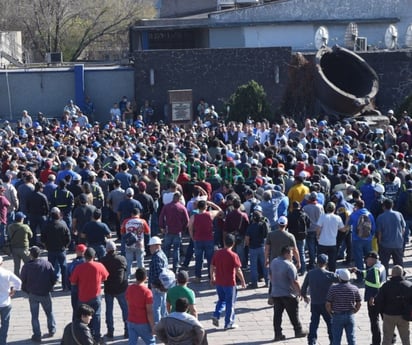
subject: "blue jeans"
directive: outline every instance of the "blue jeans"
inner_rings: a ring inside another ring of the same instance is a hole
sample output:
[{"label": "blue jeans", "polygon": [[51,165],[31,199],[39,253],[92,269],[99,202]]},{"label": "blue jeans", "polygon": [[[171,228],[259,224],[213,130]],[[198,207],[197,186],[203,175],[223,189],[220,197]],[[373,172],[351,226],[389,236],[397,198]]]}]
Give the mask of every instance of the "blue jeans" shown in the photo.
[{"label": "blue jeans", "polygon": [[364,270],[364,258],[367,254],[367,253],[371,251],[371,241],[369,240],[353,240],[352,243],[352,253],[356,268],[360,270]]},{"label": "blue jeans", "polygon": [[215,241],[212,240],[208,241],[194,241],[195,257],[195,276],[200,279],[203,263],[204,257],[206,258],[207,262],[208,276],[210,273],[210,265],[211,261],[214,251],[214,242]]},{"label": "blue jeans", "polygon": [[329,342],[332,343],[331,319],[330,314],[326,310],[325,304],[311,304],[311,319],[309,328],[308,341],[308,345],[317,345],[317,331],[319,324],[321,315],[326,324],[329,337]]},{"label": "blue jeans", "polygon": [[9,306],[0,307],[0,316],[1,320],[0,335],[0,345],[5,345],[8,343],[6,342],[9,326],[10,317],[11,311],[11,305],[7,305]]},{"label": "blue jeans", "polygon": [[135,257],[136,257],[137,267],[139,268],[143,268],[144,266],[144,257],[145,253],[144,248],[131,248],[125,247],[125,255],[127,263],[127,274],[129,278],[131,274],[131,268]]},{"label": "blue jeans", "polygon": [[253,284],[257,284],[258,278],[258,266],[263,267],[263,274],[266,284],[268,281],[268,271],[265,264],[264,255],[264,247],[259,247],[261,248],[254,248],[256,249],[249,248],[250,262],[251,283]]},{"label": "blue jeans", "polygon": [[219,319],[222,312],[225,308],[225,328],[233,324],[235,320],[235,308],[234,310],[236,300],[237,292],[235,286],[230,286],[226,287],[217,285],[216,288],[218,299],[213,316]]},{"label": "blue jeans", "polygon": [[41,330],[39,320],[39,305],[41,305],[46,315],[47,319],[47,325],[49,333],[56,333],[56,324],[54,316],[52,310],[52,303],[51,294],[44,296],[40,296],[29,293],[29,301],[31,316],[31,320],[33,335],[38,338],[41,338]]},{"label": "blue jeans", "polygon": [[332,345],[340,345],[343,332],[344,329],[345,331],[348,345],[355,345],[355,337],[354,328],[355,322],[354,315],[351,311],[339,314],[334,314],[331,321],[332,333]]},{"label": "blue jeans", "polygon": [[166,293],[162,292],[158,289],[154,288],[152,288],[153,298],[153,305],[154,323],[157,324],[160,320],[163,317],[167,315],[166,306]]},{"label": "blue jeans", "polygon": [[177,272],[176,271],[176,270],[180,265],[180,248],[182,240],[181,239],[181,233],[177,234],[173,234],[167,233],[164,239],[163,248],[163,250],[168,258],[169,258],[171,248],[173,245],[173,271]]},{"label": "blue jeans", "polygon": [[93,248],[95,250],[97,259],[99,260],[105,256],[106,254],[106,250],[104,245],[102,244],[89,244],[89,246]]},{"label": "blue jeans", "polygon": [[129,337],[128,344],[131,345],[136,345],[139,337],[143,340],[146,345],[155,345],[156,343],[155,337],[153,336],[151,328],[149,324],[138,324],[130,322],[128,322],[128,331]]},{"label": "blue jeans", "polygon": [[309,256],[309,266],[313,269],[316,261],[317,251],[317,245],[316,232],[312,231],[310,232],[308,232],[306,238],[306,245],[308,250]]},{"label": "blue jeans", "polygon": [[97,296],[97,297],[92,299],[88,301],[79,301],[79,304],[84,303],[88,305],[93,308],[94,312],[93,316],[90,322],[89,327],[93,336],[93,338],[97,341],[101,340],[101,335],[100,331],[101,327],[101,296]]},{"label": "blue jeans", "polygon": [[[125,294],[123,291],[123,293],[116,295],[105,294],[104,297],[105,297],[106,311],[106,322],[108,333],[113,333],[114,331],[113,309],[114,303],[114,299],[117,299],[118,302],[122,312],[122,319],[125,324],[126,323],[128,314],[128,308],[127,303],[125,298]],[[126,326],[124,323],[124,327],[127,327]]]},{"label": "blue jeans", "polygon": [[301,265],[299,272],[301,273],[305,273],[306,271],[305,252],[305,246],[306,242],[304,238],[303,240],[296,240],[296,245],[299,252],[300,261]]},{"label": "blue jeans", "polygon": [[412,220],[410,219],[405,219],[406,225],[405,229],[404,238],[403,250],[405,250],[405,247],[408,242],[409,244],[409,237],[412,231]]},{"label": "blue jeans", "polygon": [[4,246],[6,239],[6,224],[0,224],[0,248]]},{"label": "blue jeans", "polygon": [[68,288],[67,283],[67,278],[66,274],[67,270],[66,253],[65,251],[56,252],[52,251],[48,251],[48,261],[53,265],[55,273],[56,278],[56,282],[61,272],[62,287],[63,289],[67,289]]}]

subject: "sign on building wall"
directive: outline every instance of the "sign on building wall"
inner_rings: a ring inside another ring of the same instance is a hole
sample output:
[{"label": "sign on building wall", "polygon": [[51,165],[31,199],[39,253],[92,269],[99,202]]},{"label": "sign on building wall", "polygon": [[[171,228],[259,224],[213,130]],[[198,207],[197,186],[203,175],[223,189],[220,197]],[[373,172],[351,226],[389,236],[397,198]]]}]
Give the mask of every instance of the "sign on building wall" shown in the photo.
[{"label": "sign on building wall", "polygon": [[185,124],[189,124],[192,120],[193,117],[192,112],[192,89],[187,89],[185,90],[168,90],[170,108],[171,110],[170,121],[174,123]]}]

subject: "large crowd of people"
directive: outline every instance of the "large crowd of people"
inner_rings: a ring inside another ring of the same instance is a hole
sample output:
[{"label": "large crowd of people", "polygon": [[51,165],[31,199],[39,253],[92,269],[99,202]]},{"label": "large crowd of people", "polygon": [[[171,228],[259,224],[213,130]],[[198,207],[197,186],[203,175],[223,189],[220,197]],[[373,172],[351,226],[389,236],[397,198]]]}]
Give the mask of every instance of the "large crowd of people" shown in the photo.
[{"label": "large crowd of people", "polygon": [[[224,329],[236,328],[235,318],[236,284],[253,289],[261,284],[269,288],[268,303],[274,304],[274,332],[276,341],[285,339],[281,326],[283,309],[287,310],[298,338],[308,335],[300,323],[297,299],[301,296],[309,300],[308,286],[313,299],[311,305],[314,318],[309,331],[309,344],[316,344],[316,331],[320,315],[327,321],[331,344],[339,344],[343,329],[349,330],[348,341],[354,343],[353,315],[361,306],[356,285],[348,284],[351,272],[357,285],[369,277],[360,273],[381,266],[382,278],[368,299],[380,301],[379,310],[370,313],[374,345],[381,344],[381,332],[377,320],[379,313],[384,315],[384,345],[395,326],[401,324],[386,307],[379,290],[388,275],[391,258],[396,268],[390,281],[399,279],[412,222],[412,119],[405,113],[398,118],[389,109],[385,123],[372,129],[366,122],[353,119],[331,122],[308,117],[301,125],[292,118],[282,117],[278,122],[260,121],[225,121],[203,100],[199,103],[195,120],[189,126],[163,122],[152,122],[155,113],[147,101],[138,113],[132,113],[126,97],[110,109],[110,120],[105,123],[89,122],[87,115],[72,102],[65,106],[61,118],[48,119],[42,113],[34,121],[27,110],[16,124],[5,121],[1,129],[0,246],[14,257],[14,273],[9,285],[28,293],[32,315],[33,341],[40,342],[42,337],[38,321],[39,303],[47,313],[49,337],[56,333],[50,292],[60,279],[63,290],[71,290],[73,310],[72,332],[66,327],[64,339],[76,335],[88,343],[101,343],[101,282],[105,287],[107,339],[114,338],[113,301],[117,299],[122,309],[124,336],[134,345],[140,336],[146,344],[155,344],[153,333],[170,344],[177,340],[168,338],[168,326],[181,329],[180,343],[192,337],[194,344],[206,344],[207,340],[204,330],[196,318],[195,297],[186,285],[194,256],[194,285],[207,278],[216,287],[218,303],[212,318],[213,325],[220,327],[219,318],[225,305]],[[175,272],[180,289],[166,289],[164,281],[171,278]],[[1,340],[7,337],[7,321],[2,314]],[[77,252],[74,264],[65,262],[67,251]],[[401,293],[405,301],[411,298],[410,287]],[[406,326],[402,324],[402,342],[406,344]],[[306,278],[302,291],[298,278],[299,274]],[[49,264],[38,256],[46,250]],[[41,283],[35,277],[41,271],[44,276]],[[150,256],[150,264],[145,268],[145,255]],[[336,270],[337,262],[348,270]],[[380,260],[368,264],[368,257]],[[189,245],[181,246],[186,238]],[[208,269],[203,271],[205,259]],[[1,281],[6,276],[0,271]],[[349,296],[346,301],[338,296]]]}]

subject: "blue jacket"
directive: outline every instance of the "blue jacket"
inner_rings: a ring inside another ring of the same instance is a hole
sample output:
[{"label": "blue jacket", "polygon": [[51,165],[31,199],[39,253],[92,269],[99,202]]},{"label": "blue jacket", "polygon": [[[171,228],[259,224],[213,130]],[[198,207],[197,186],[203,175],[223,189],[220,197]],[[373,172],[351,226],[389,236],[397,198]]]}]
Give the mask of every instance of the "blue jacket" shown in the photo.
[{"label": "blue jacket", "polygon": [[[366,208],[362,208],[355,211],[350,215],[349,220],[349,224],[352,228],[352,239],[355,240],[360,240],[371,241],[376,231],[376,227],[375,220],[373,216]],[[368,238],[360,238],[358,237],[356,229],[358,222],[359,217],[364,214],[368,214],[370,220],[372,225],[371,234]]]}]

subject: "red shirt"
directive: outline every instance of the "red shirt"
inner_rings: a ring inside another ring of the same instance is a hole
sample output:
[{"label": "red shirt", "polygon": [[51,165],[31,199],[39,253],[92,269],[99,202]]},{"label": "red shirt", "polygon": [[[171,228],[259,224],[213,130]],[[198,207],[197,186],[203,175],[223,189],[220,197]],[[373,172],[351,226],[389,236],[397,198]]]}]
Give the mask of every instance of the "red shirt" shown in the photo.
[{"label": "red shirt", "polygon": [[7,224],[7,211],[9,206],[11,205],[9,201],[5,196],[1,195],[0,198],[0,223],[3,224]]},{"label": "red shirt", "polygon": [[230,249],[225,248],[219,250],[214,253],[211,264],[215,267],[215,273],[216,285],[225,287],[236,286],[236,272],[237,268],[241,267],[241,263],[238,255]]},{"label": "red shirt", "polygon": [[48,181],[48,176],[51,175],[55,175],[56,177],[56,173],[53,170],[49,169],[45,169],[40,172],[40,181],[44,183],[45,185]]},{"label": "red shirt", "polygon": [[208,213],[207,211],[202,213],[194,215],[193,228],[194,233],[192,238],[196,241],[212,241],[213,239],[213,221],[211,216],[209,212]]},{"label": "red shirt", "polygon": [[146,305],[153,305],[153,296],[151,290],[144,285],[133,284],[128,287],[125,295],[128,306],[128,321],[138,324],[145,324],[149,323],[147,316]]},{"label": "red shirt", "polygon": [[80,302],[86,302],[90,300],[95,298],[101,294],[101,286],[102,282],[107,280],[109,273],[103,264],[99,262],[91,261],[90,262],[86,262],[79,265],[75,268],[70,278],[71,283],[78,286],[78,298]]}]

